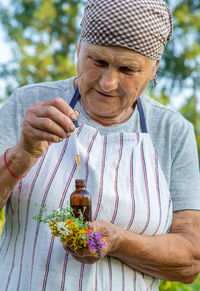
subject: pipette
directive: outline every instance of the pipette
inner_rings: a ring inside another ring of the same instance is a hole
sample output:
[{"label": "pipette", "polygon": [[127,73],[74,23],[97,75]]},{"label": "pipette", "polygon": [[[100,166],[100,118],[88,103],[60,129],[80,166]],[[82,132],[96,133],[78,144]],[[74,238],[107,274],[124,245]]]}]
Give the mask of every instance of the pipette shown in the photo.
[{"label": "pipette", "polygon": [[78,173],[80,174],[80,158],[78,144],[77,136],[75,131],[73,131],[72,136],[74,144],[75,152],[75,158],[78,169]]}]

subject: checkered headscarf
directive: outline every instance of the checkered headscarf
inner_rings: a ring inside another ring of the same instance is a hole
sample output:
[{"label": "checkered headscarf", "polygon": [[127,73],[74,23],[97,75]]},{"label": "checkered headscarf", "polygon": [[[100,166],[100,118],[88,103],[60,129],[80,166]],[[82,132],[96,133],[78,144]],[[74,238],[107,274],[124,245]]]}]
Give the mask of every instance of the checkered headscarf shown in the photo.
[{"label": "checkered headscarf", "polygon": [[172,39],[172,15],[168,6],[163,0],[88,0],[85,9],[83,18],[81,24],[82,29],[81,34],[81,39],[93,44],[100,45],[110,45],[128,48],[138,52],[152,59],[156,60],[160,59],[165,45],[168,41]]}]

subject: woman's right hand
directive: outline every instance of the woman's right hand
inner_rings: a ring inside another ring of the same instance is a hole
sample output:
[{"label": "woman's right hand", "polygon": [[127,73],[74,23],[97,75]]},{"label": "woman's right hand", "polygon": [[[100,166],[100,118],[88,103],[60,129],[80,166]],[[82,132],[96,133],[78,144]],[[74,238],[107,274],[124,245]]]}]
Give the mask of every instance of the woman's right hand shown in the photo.
[{"label": "woman's right hand", "polygon": [[64,138],[69,137],[75,128],[73,121],[77,119],[78,115],[62,98],[56,98],[48,101],[36,103],[26,111],[20,140],[17,144],[5,152],[4,156],[0,156],[0,209],[5,205],[13,190],[21,178],[25,176],[41,156],[42,157],[50,144],[59,142]]},{"label": "woman's right hand", "polygon": [[32,156],[32,157],[37,159],[43,155],[47,149],[49,145],[53,143],[57,143],[63,140],[63,138],[69,137],[71,133],[76,129],[73,123],[78,117],[78,112],[73,110],[62,98],[57,98],[46,101],[37,103],[27,110],[26,114],[24,119],[22,132],[20,140],[17,146],[20,150],[24,151]]}]

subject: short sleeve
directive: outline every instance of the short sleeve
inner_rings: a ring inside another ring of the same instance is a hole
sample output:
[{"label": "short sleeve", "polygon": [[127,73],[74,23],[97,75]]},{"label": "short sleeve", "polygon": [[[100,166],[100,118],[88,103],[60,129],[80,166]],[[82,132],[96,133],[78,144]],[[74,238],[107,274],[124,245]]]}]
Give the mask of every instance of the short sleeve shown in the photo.
[{"label": "short sleeve", "polygon": [[13,146],[17,143],[19,139],[21,134],[21,130],[23,122],[22,112],[21,107],[20,99],[18,95],[17,90],[13,92],[13,93],[3,104],[0,109],[0,155],[2,155],[6,149]]},{"label": "short sleeve", "polygon": [[187,122],[187,126],[185,124],[179,133],[179,138],[174,146],[172,163],[171,172],[170,187],[170,191],[173,203],[173,211],[179,210],[194,209],[200,210],[200,178],[198,157],[197,148],[194,132],[193,126]]}]

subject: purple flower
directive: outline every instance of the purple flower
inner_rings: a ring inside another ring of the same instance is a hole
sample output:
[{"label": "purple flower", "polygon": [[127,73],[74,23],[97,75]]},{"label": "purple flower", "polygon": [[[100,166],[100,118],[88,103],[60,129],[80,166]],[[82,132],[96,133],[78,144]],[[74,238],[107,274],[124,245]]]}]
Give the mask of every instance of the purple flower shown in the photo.
[{"label": "purple flower", "polygon": [[86,235],[88,235],[88,238],[87,242],[88,246],[91,250],[93,252],[97,255],[98,258],[101,258],[102,256],[103,247],[106,243],[101,234],[100,233],[96,233],[90,232]]}]

